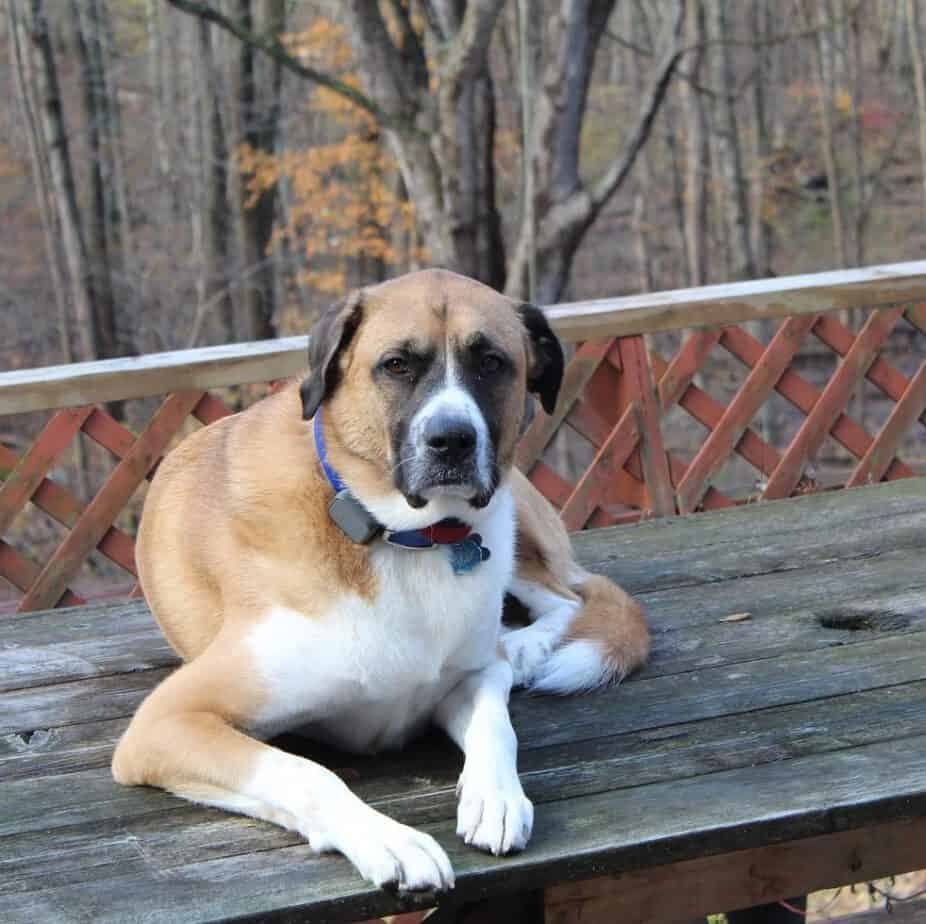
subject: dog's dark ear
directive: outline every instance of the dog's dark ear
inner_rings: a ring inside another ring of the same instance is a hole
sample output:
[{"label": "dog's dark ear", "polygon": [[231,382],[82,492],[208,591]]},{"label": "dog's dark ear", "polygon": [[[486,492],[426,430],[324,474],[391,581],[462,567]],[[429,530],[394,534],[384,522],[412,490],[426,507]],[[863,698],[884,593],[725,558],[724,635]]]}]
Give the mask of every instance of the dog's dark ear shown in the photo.
[{"label": "dog's dark ear", "polygon": [[349,343],[360,323],[363,311],[362,292],[356,291],[326,309],[310,330],[310,338],[308,354],[310,371],[300,388],[303,410],[303,420],[311,419],[324,399],[329,396],[337,385],[340,373],[338,358]]},{"label": "dog's dark ear", "polygon": [[518,308],[529,337],[527,385],[529,391],[539,396],[542,407],[550,415],[555,407],[564,372],[564,355],[560,342],[550,327],[546,317],[540,309],[533,305],[525,303]]}]

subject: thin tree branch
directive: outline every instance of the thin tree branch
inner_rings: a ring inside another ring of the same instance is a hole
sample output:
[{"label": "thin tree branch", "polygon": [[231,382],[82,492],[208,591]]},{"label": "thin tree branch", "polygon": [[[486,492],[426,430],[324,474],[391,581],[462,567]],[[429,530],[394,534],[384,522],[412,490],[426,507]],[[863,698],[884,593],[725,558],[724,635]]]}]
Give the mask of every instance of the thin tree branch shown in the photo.
[{"label": "thin tree branch", "polygon": [[288,52],[277,39],[269,39],[245,29],[209,4],[195,0],[166,0],[175,8],[205,20],[228,32],[243,42],[263,52],[299,77],[325,87],[373,115],[380,124],[386,127],[407,129],[406,120],[398,115],[386,112],[371,98],[355,87],[331,75],[304,64]]},{"label": "thin tree branch", "polygon": [[684,18],[685,0],[678,0],[672,31],[672,41],[660,63],[638,114],[636,123],[623,150],[601,177],[589,189],[593,216],[601,208],[624,181],[632,168],[639,152],[648,139],[653,122],[667,91],[674,72],[686,49],[679,42]]}]

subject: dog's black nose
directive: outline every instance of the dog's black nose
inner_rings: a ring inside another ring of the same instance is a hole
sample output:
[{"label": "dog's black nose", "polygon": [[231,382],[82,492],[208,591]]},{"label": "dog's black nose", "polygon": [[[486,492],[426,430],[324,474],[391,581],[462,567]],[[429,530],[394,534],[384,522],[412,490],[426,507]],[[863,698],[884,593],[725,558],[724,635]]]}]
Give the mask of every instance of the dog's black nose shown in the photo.
[{"label": "dog's black nose", "polygon": [[477,440],[476,429],[467,418],[455,415],[436,414],[427,421],[423,434],[425,442],[431,451],[446,461],[458,462],[464,460],[474,452]]}]

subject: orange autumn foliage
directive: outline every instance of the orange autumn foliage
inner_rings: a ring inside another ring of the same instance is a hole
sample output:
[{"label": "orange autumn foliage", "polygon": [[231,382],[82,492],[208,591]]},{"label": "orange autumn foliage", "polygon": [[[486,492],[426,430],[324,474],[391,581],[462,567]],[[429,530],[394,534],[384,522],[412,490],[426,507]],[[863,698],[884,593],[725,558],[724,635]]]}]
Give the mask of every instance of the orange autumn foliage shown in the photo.
[{"label": "orange autumn foliage", "polygon": [[[252,203],[266,190],[285,178],[292,195],[287,224],[277,230],[271,247],[285,239],[305,253],[307,267],[303,283],[321,293],[340,293],[346,288],[349,263],[358,258],[374,259],[391,268],[425,256],[407,241],[414,240],[414,212],[411,203],[398,195],[397,166],[381,145],[374,119],[344,98],[322,87],[313,92],[312,107],[329,119],[339,140],[275,154],[243,146],[238,149],[238,164]],[[309,64],[355,85],[358,79],[350,70],[353,58],[344,28],[320,16],[304,31],[287,35],[284,42],[290,52]]]}]

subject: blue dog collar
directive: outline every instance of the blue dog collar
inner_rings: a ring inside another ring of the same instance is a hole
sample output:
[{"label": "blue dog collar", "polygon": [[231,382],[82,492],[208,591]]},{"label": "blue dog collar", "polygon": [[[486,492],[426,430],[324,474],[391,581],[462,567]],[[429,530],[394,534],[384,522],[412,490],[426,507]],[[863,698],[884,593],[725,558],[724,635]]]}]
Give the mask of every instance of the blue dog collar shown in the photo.
[{"label": "blue dog collar", "polygon": [[411,550],[424,550],[442,546],[448,549],[453,570],[457,574],[467,573],[490,557],[490,551],[482,545],[481,536],[473,532],[467,524],[453,518],[445,519],[426,528],[391,531],[380,525],[354,496],[329,461],[319,408],[314,417],[313,428],[316,451],[326,478],[335,492],[335,498],[329,506],[329,511],[335,523],[355,542],[366,543],[380,535],[392,545]]}]

